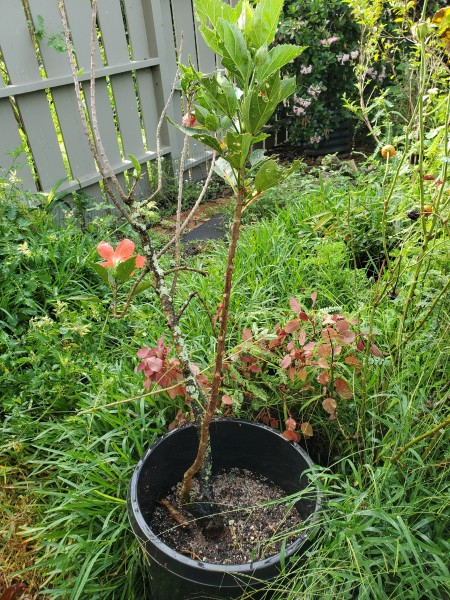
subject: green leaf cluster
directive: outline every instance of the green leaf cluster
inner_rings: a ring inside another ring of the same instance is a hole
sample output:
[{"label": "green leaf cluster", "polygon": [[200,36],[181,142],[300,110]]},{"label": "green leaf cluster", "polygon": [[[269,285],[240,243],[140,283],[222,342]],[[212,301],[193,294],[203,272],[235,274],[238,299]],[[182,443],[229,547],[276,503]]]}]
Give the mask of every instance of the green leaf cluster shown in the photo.
[{"label": "green leaf cluster", "polygon": [[[263,130],[279,104],[295,91],[295,77],[283,79],[279,70],[303,52],[303,46],[283,45],[268,49],[274,38],[284,0],[260,0],[254,4],[246,0],[240,0],[234,8],[221,0],[195,0],[195,14],[200,23],[200,30],[208,46],[220,57],[223,69],[208,75],[198,72],[193,65],[180,67],[182,91],[189,100],[187,111],[195,116],[197,123],[194,127],[176,125],[182,132],[212,149],[228,166],[221,162],[215,170],[236,190],[237,185],[251,190],[250,196],[261,193],[289,174],[277,166],[272,177],[266,175],[272,167],[263,165],[259,174],[253,171],[251,180],[244,174],[254,145],[268,137]],[[258,187],[254,186],[254,176],[258,176]]]}]

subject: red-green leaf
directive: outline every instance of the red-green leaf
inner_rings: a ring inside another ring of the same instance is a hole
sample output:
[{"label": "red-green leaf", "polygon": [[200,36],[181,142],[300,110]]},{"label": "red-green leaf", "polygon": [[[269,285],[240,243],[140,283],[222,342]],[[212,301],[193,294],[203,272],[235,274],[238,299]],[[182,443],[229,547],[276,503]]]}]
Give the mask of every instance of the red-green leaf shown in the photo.
[{"label": "red-green leaf", "polygon": [[288,353],[283,359],[280,365],[282,369],[286,369],[287,368],[291,365],[292,359],[290,355]]},{"label": "red-green leaf", "polygon": [[300,323],[298,319],[294,319],[286,324],[284,328],[287,334],[288,332],[288,334],[292,333],[300,328]]},{"label": "red-green leaf", "polygon": [[291,417],[290,417],[285,420],[285,422],[286,428],[289,430],[295,430],[297,426],[297,424],[295,420]]},{"label": "red-green leaf", "polygon": [[336,329],[339,333],[342,333],[344,331],[348,330],[350,326],[348,322],[344,320],[340,321],[337,321],[335,325]]},{"label": "red-green leaf", "polygon": [[303,382],[306,381],[307,377],[307,373],[305,369],[300,369],[297,373],[298,378]]},{"label": "red-green leaf", "polygon": [[287,370],[287,374],[291,381],[294,381],[296,377],[297,373],[295,367],[291,367]]},{"label": "red-green leaf", "polygon": [[383,355],[381,350],[374,344],[373,343],[370,347],[370,352],[375,356],[380,357]]},{"label": "red-green leaf", "polygon": [[359,358],[358,358],[354,356],[347,356],[344,360],[345,363],[350,366],[354,366],[357,367],[362,366],[362,363]]},{"label": "red-green leaf", "polygon": [[304,344],[303,350],[306,352],[310,352],[315,348],[316,344],[316,342],[310,342],[305,345]]},{"label": "red-green leaf", "polygon": [[297,313],[299,313],[303,310],[302,309],[297,299],[293,297],[291,297],[289,301],[290,303],[291,310],[292,310]]},{"label": "red-green leaf", "polygon": [[322,368],[323,369],[329,369],[330,367],[329,363],[324,359],[326,358],[319,358],[318,362],[318,366]]},{"label": "red-green leaf", "polygon": [[286,431],[282,433],[283,437],[290,441],[298,442],[298,435],[295,431],[289,430]]},{"label": "red-green leaf", "polygon": [[353,393],[351,389],[345,380],[341,377],[340,377],[334,381],[334,385],[339,395],[344,399],[349,399],[352,397]]},{"label": "red-green leaf", "polygon": [[332,348],[330,344],[322,344],[318,347],[317,352],[317,354],[322,358],[328,358],[330,357],[332,352]]},{"label": "red-green leaf", "polygon": [[354,342],[356,338],[356,334],[352,331],[348,329],[343,331],[342,331],[339,336],[340,341],[344,344],[350,344]]},{"label": "red-green leaf", "polygon": [[321,335],[324,340],[328,342],[332,340],[337,338],[337,333],[335,329],[331,327],[327,327],[321,331]]},{"label": "red-green leaf", "polygon": [[317,380],[320,384],[325,385],[330,381],[330,378],[327,372],[325,371],[323,371],[318,375]]},{"label": "red-green leaf", "polygon": [[313,429],[310,423],[308,422],[304,422],[303,424],[302,422],[300,429],[305,438],[309,438],[313,436]]},{"label": "red-green leaf", "polygon": [[242,333],[242,340],[244,341],[248,341],[252,340],[252,333],[250,329],[246,328],[245,328]]},{"label": "red-green leaf", "polygon": [[331,415],[335,413],[337,405],[335,400],[332,398],[328,397],[322,402],[322,406],[327,413]]}]

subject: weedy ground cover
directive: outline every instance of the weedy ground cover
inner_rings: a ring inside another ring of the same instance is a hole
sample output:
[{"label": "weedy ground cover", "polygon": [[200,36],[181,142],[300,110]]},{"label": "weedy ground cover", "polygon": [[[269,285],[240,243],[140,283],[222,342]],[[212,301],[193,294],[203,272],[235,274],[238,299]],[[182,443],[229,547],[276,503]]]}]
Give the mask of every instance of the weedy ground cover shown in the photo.
[{"label": "weedy ground cover", "polygon": [[[308,175],[301,168],[245,212],[232,298],[227,363],[229,367],[220,414],[263,420],[299,440],[319,463],[309,476],[323,491],[323,508],[311,547],[301,559],[284,564],[281,576],[267,588],[276,598],[445,599],[450,596],[449,547],[449,320],[448,162],[450,109],[445,41],[448,33],[448,8],[437,19],[412,25],[410,17],[400,20],[412,50],[400,66],[408,82],[414,76],[412,93],[406,98],[401,86],[384,95],[367,78],[384,29],[375,26],[381,15],[365,5],[362,17],[367,41],[359,53],[361,105],[353,107],[377,141],[395,146],[382,159],[378,149],[356,173],[332,173],[320,167]],[[8,590],[46,598],[141,599],[147,594],[141,554],[125,517],[127,486],[139,456],[170,424],[190,417],[181,397],[172,398],[156,386],[143,391],[136,353],[143,346],[153,347],[165,332],[152,287],[138,296],[124,320],[111,319],[109,288],[95,276],[96,246],[103,239],[117,242],[133,233],[115,219],[98,219],[90,224],[67,217],[63,228],[56,225],[42,196],[27,194],[9,172],[0,179],[0,411],[3,422],[0,443],[2,565],[6,565],[1,583]],[[216,343],[211,321],[217,316],[227,242],[212,242],[204,253],[184,259],[193,270],[179,274],[180,292],[198,290],[204,302],[194,298],[182,315],[194,359],[207,374]],[[304,349],[319,340],[326,354],[317,360]],[[392,92],[400,102],[389,104]]]},{"label": "weedy ground cover", "polygon": [[[337,395],[335,416],[325,409],[320,389],[305,402],[286,378],[280,357],[251,377],[245,394],[228,389],[234,403],[223,405],[223,414],[275,420],[282,429],[288,428],[287,419],[295,420],[301,442],[321,464],[311,475],[324,492],[324,507],[314,542],[302,561],[285,564],[285,573],[271,586],[277,598],[420,598],[427,595],[444,599],[449,592],[448,551],[448,428],[440,427],[448,418],[449,378],[448,295],[441,293],[448,281],[448,239],[444,228],[437,230],[424,254],[421,243],[425,215],[414,221],[407,217],[409,180],[405,175],[391,204],[387,228],[391,256],[404,255],[404,266],[393,273],[384,268],[381,195],[385,166],[379,161],[374,172],[362,169],[356,180],[347,176],[297,173],[270,194],[254,215],[249,209],[236,264],[236,287],[232,302],[230,361],[246,330],[255,338],[274,336],[276,325],[293,320],[289,299],[294,297],[308,314],[312,310],[327,314],[344,313],[358,320],[352,328],[359,332],[373,334],[378,351],[363,350],[359,367],[347,365],[344,375],[352,393],[345,398]],[[153,345],[163,333],[151,288],[138,297],[125,321],[110,319],[107,289],[93,273],[96,243],[108,232],[120,239],[130,233],[113,220],[99,220],[83,233],[71,219],[61,229],[43,209],[39,198],[29,196],[4,178],[1,216],[2,244],[1,410],[2,414],[1,462],[5,490],[2,502],[3,563],[8,567],[3,586],[25,581],[31,592],[46,598],[141,599],[145,593],[141,553],[129,529],[125,507],[128,482],[139,456],[185,408],[181,400],[152,389],[145,395],[136,369],[138,348]],[[187,289],[195,285],[213,313],[220,300],[221,264],[226,260],[226,241],[209,245],[208,252],[187,259],[192,267],[208,271],[208,280],[193,271],[184,274]],[[208,316],[194,300],[183,315],[198,364],[205,370],[215,342]],[[417,261],[426,262],[403,326],[402,345],[398,347],[398,330]],[[8,549],[22,541],[28,557],[21,565],[11,560]],[[274,402],[274,393],[281,390],[289,400]],[[23,497],[30,505],[29,516],[23,520]],[[370,260],[359,258],[361,249],[370,249]]]}]

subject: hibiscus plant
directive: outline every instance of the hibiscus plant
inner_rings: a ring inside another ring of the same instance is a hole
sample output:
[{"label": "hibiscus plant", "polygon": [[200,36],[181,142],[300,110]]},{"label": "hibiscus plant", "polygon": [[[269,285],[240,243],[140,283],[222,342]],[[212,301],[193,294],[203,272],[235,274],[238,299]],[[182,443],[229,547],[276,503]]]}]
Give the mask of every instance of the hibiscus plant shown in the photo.
[{"label": "hibiscus plant", "polygon": [[[121,196],[121,202],[112,193],[112,199],[142,243],[142,255],[135,255],[133,242],[124,239],[115,249],[103,240],[97,248],[105,262],[96,264],[96,270],[111,287],[114,297],[114,316],[124,316],[134,295],[151,285],[159,298],[171,338],[176,358],[168,359],[168,349],[160,339],[156,348],[142,348],[138,354],[142,361],[139,367],[144,373],[147,387],[152,381],[170,385],[172,394],[183,393],[191,408],[194,422],[199,432],[198,454],[184,476],[179,497],[181,503],[188,505],[193,513],[200,505],[202,517],[215,512],[210,477],[209,425],[220,404],[233,269],[242,213],[269,189],[284,179],[298,166],[295,162],[290,168],[281,168],[274,157],[268,158],[262,149],[255,149],[255,145],[267,138],[264,128],[278,105],[295,91],[295,78],[282,79],[280,69],[299,55],[304,48],[291,45],[278,45],[271,48],[284,0],[240,0],[234,8],[222,0],[195,0],[195,13],[203,39],[220,59],[222,67],[211,74],[200,73],[192,64],[179,66],[180,81],[185,101],[185,115],[181,124],[174,125],[188,138],[193,138],[211,149],[213,168],[232,189],[234,197],[234,213],[231,228],[222,299],[218,316],[218,337],[211,378],[200,377],[197,367],[192,363],[182,328],[182,315],[195,291],[182,300],[177,295],[177,278],[183,267],[180,262],[180,234],[183,226],[177,221],[177,236],[163,251],[175,247],[172,267],[165,271],[160,262],[161,250],[157,251],[152,238],[152,223],[147,219],[148,203],[135,200],[133,191]],[[121,312],[117,310],[118,292],[138,268],[140,273],[134,280]],[[198,476],[200,490],[195,499],[191,498],[192,478]],[[137,181],[140,174],[140,166],[130,156],[135,168],[133,175]],[[180,164],[180,186],[183,179],[183,164]],[[206,516],[206,525],[216,526]],[[111,178],[106,168],[104,174]]]}]

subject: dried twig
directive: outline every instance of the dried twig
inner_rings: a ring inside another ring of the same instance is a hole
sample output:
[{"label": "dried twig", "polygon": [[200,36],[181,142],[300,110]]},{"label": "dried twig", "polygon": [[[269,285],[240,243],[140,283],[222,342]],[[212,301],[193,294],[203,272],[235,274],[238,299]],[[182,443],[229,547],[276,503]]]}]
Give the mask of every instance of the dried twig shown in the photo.
[{"label": "dried twig", "polygon": [[188,297],[180,308],[178,312],[178,319],[180,319],[190,302],[194,297],[197,297],[203,305],[204,309],[208,316],[212,329],[213,335],[216,335],[216,326],[213,315],[211,313],[204,299],[198,291],[192,291]]},{"label": "dried twig", "polygon": [[[180,236],[187,227],[197,211],[199,206],[205,195],[212,177],[214,170],[216,155],[213,153],[209,170],[201,191],[194,205],[183,223],[181,223],[178,233]],[[157,256],[159,258],[170,248],[175,244],[176,240],[176,235],[168,242],[158,251]]]}]

